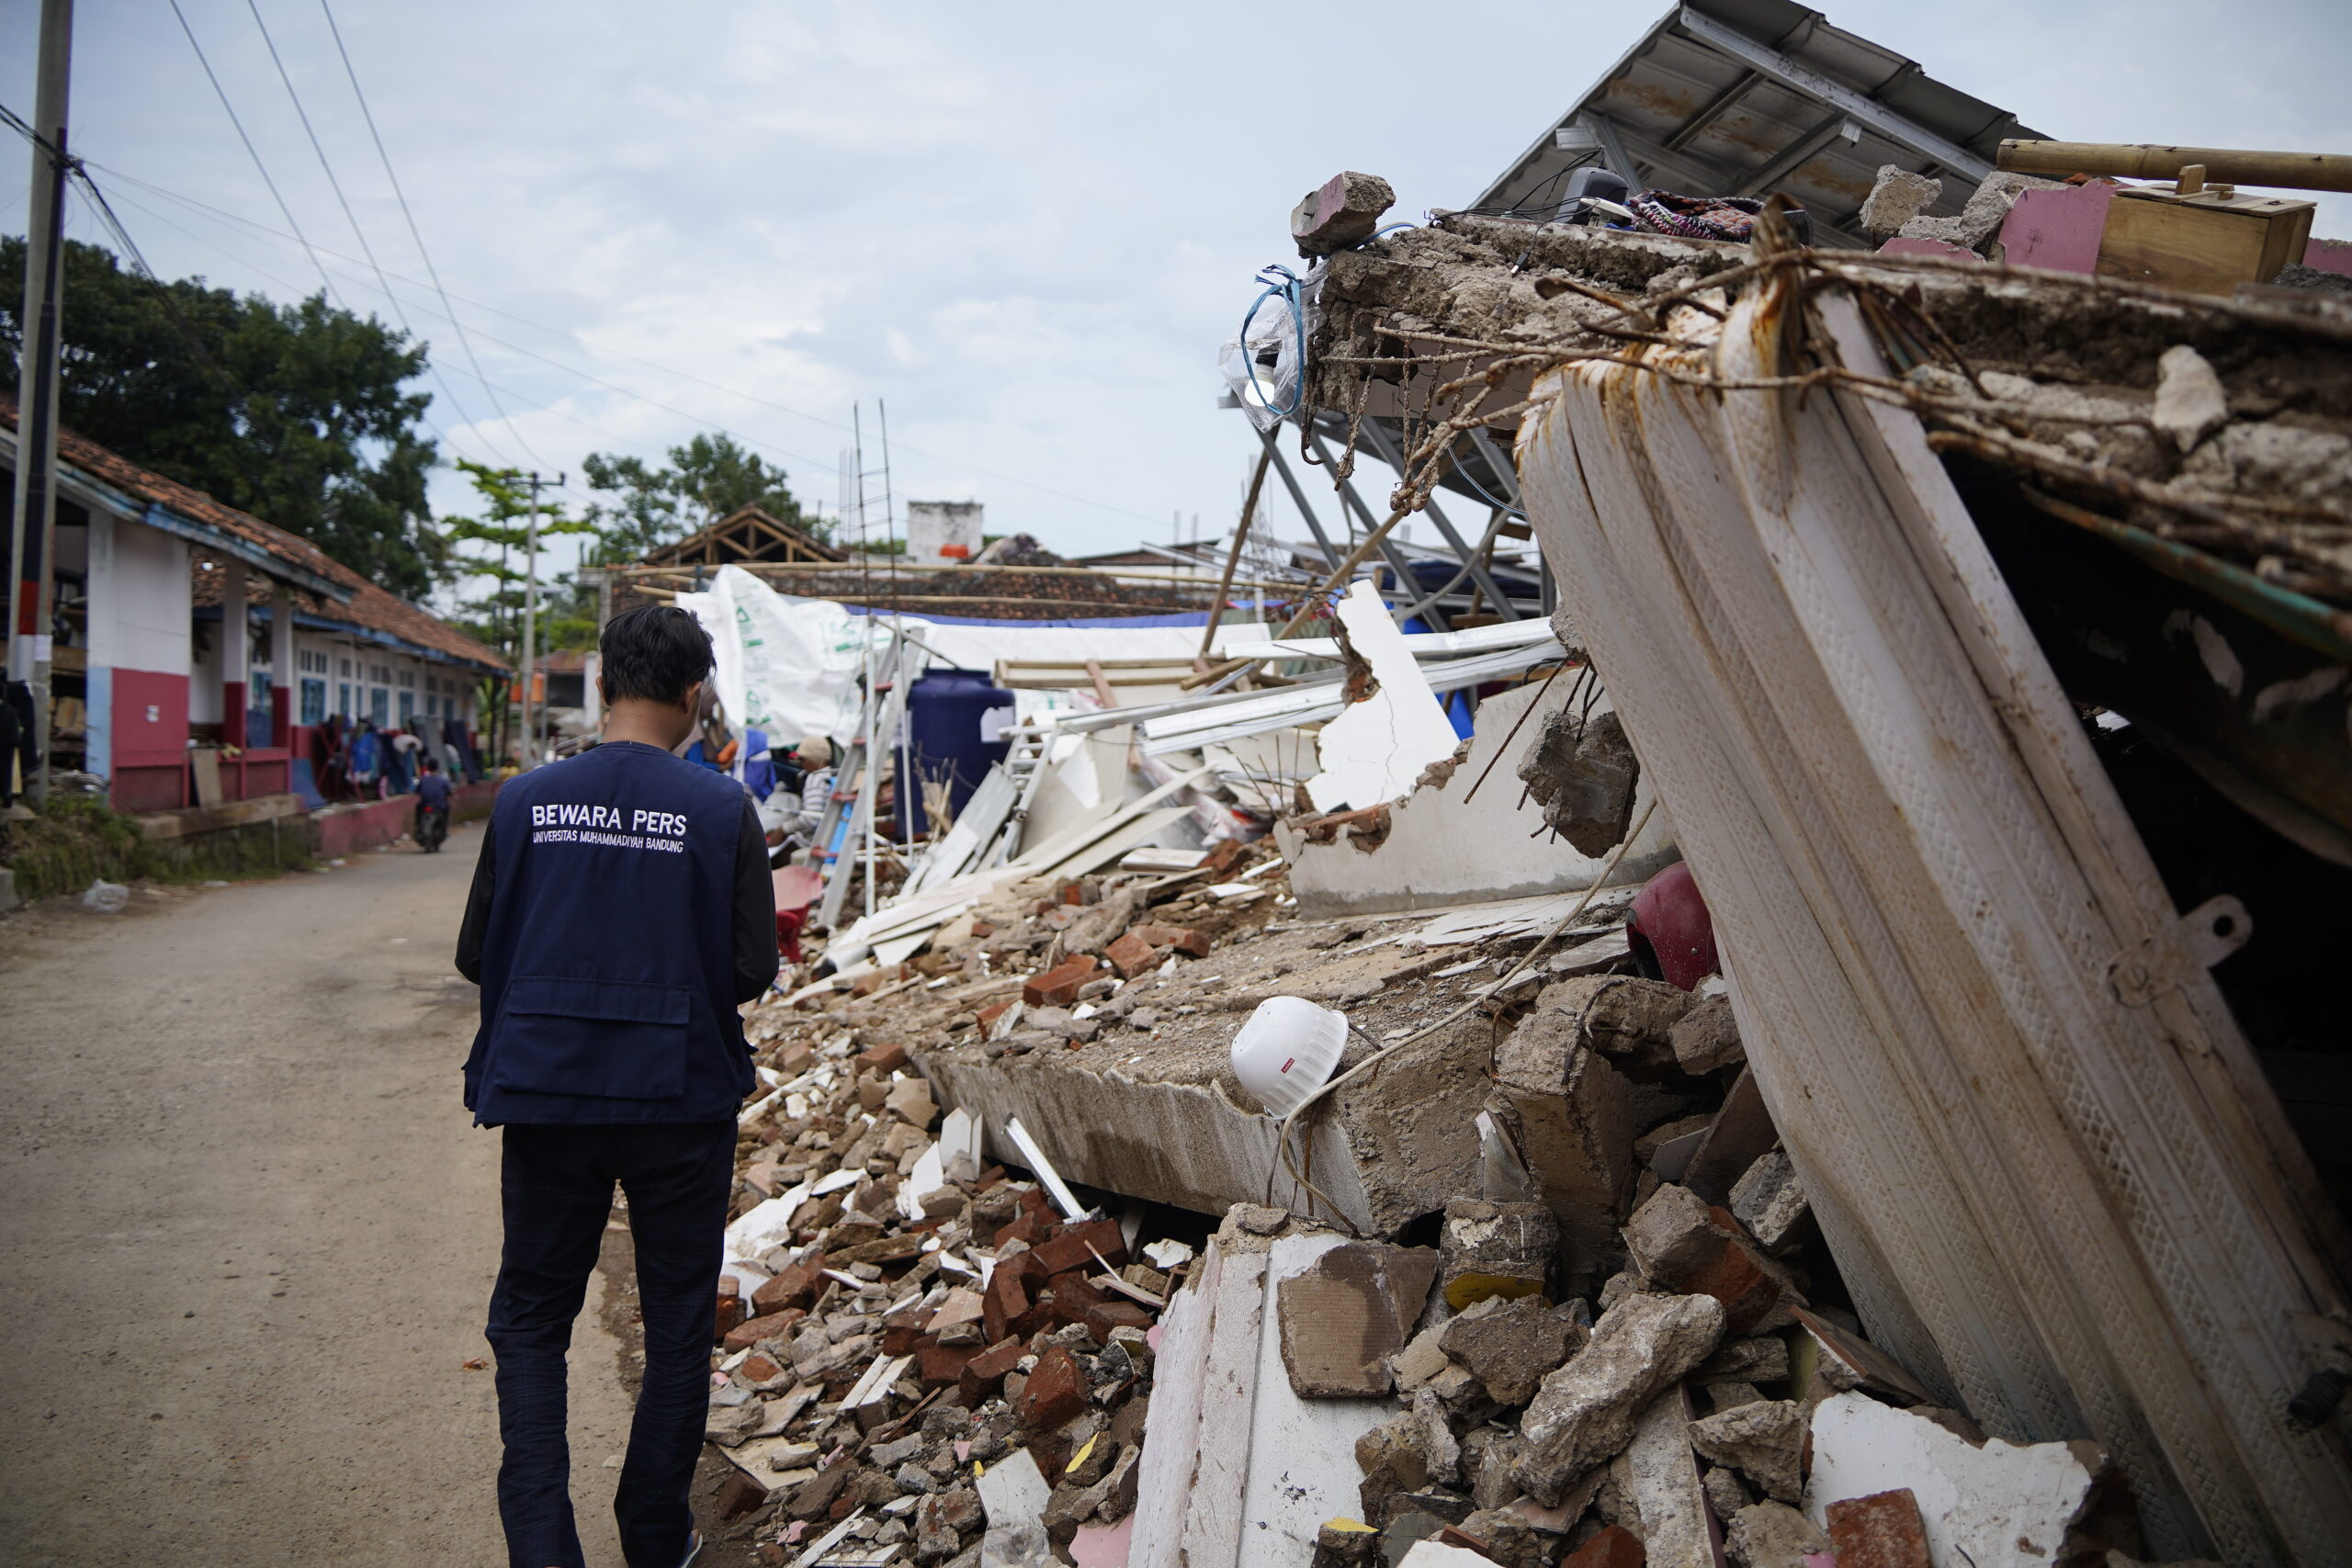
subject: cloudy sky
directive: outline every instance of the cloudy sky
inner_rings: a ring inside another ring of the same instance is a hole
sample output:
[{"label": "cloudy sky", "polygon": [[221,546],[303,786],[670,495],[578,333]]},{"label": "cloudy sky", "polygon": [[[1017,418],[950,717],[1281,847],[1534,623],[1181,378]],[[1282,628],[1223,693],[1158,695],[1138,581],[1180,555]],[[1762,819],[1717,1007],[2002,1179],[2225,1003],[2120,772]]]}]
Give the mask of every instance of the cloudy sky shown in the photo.
[{"label": "cloudy sky", "polygon": [[[887,401],[897,498],[982,500],[991,531],[1024,529],[1073,552],[1170,536],[1176,514],[1213,536],[1229,526],[1254,446],[1237,412],[1218,410],[1215,355],[1253,295],[1252,273],[1290,254],[1283,220],[1301,193],[1341,167],[1381,173],[1397,186],[1400,218],[1467,201],[1657,17],[1661,0],[1557,5],[1131,6],[423,0],[330,0],[396,170],[489,387],[449,330],[394,200],[317,0],[178,0],[293,215],[352,308],[390,313],[265,48],[256,6],[402,310],[444,368],[432,415],[448,453],[571,473],[590,450],[653,456],[700,429],[726,429],[784,466],[804,499],[831,509],[853,405],[864,404],[869,464],[880,463],[873,412]],[[2320,0],[2244,0],[2232,6],[1999,0],[1963,6],[1866,0],[1832,6],[1829,17],[2060,138],[2352,151],[2340,64],[2352,55],[2352,7]],[[79,0],[72,137],[155,268],[288,299],[320,288],[164,0]],[[0,0],[0,100],[29,118],[37,0]],[[22,232],[27,157],[13,142],[0,166],[6,223]],[[2352,234],[2352,207],[2326,201],[2318,231]],[[444,473],[435,504],[462,508],[468,492]],[[101,238],[88,213],[74,211],[70,234]]]}]

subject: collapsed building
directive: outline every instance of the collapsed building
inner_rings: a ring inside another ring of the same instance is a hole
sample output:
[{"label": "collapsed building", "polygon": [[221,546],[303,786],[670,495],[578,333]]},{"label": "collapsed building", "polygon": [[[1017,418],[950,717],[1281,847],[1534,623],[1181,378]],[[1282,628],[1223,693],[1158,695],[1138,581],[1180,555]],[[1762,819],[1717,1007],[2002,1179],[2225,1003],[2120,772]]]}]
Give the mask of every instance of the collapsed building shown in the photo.
[{"label": "collapsed building", "polygon": [[[1343,174],[1293,215],[1310,269],[1248,357],[1234,400],[1344,483],[1363,453],[1396,471],[1389,520],[1328,546],[1329,615],[1216,640],[1098,701],[1022,716],[1039,746],[1017,780],[1008,761],[861,917],[838,899],[788,987],[752,1015],[766,1089],[746,1112],[712,1436],[730,1458],[729,1525],[772,1562],[1655,1565],[2332,1564],[2352,1550],[2342,1393],[2352,1384],[2338,1120],[2346,1043],[2321,967],[2351,908],[2352,315],[2289,201],[2003,173],[2016,123],[1793,7],[1712,3],[1674,12],[1477,206],[1383,231],[1384,183]],[[1438,630],[1396,627],[1428,584],[1382,535],[1442,494],[1528,525],[1543,569]],[[1760,198],[1662,233],[1578,168]],[[2138,208],[2260,227],[2250,261],[2175,265]],[[2089,256],[2068,268],[2050,235],[2096,209]],[[1443,724],[1443,691],[1483,693],[1466,736]]]}]

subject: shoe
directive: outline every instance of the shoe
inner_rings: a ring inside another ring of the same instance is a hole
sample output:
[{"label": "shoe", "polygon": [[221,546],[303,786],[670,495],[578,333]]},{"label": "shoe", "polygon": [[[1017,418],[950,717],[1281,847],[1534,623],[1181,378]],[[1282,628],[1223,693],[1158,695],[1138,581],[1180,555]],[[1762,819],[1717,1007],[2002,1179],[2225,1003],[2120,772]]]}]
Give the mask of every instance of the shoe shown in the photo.
[{"label": "shoe", "polygon": [[689,1568],[698,1555],[704,1543],[703,1538],[699,1530],[690,1530],[689,1545],[684,1556],[681,1561],[680,1568]]}]

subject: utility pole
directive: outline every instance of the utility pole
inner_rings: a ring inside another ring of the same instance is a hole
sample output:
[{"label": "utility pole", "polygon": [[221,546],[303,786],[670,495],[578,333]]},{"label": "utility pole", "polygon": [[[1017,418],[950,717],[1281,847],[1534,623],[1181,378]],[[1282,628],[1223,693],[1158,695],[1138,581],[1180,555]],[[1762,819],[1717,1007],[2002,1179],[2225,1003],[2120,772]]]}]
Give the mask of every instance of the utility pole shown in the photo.
[{"label": "utility pole", "polygon": [[25,285],[18,386],[18,446],[9,551],[7,681],[29,687],[36,768],[26,784],[36,806],[47,798],[51,779],[51,678],[62,227],[64,186],[70,163],[65,150],[73,0],[43,0],[40,20]]},{"label": "utility pole", "polygon": [[526,529],[526,605],[521,665],[521,735],[526,759],[522,772],[537,766],[542,750],[534,716],[533,691],[537,589],[536,571],[537,531],[540,490],[544,486],[562,487],[566,477],[560,473],[552,480],[544,479],[535,469],[525,479],[531,491]]}]

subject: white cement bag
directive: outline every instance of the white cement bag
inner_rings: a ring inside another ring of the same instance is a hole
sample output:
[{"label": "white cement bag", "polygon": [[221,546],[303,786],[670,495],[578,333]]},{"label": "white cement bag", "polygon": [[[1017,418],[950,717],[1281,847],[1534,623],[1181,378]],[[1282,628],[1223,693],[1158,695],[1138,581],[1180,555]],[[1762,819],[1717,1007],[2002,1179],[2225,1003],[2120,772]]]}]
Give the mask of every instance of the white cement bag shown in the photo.
[{"label": "white cement bag", "polygon": [[877,648],[887,643],[888,628],[829,601],[795,599],[779,594],[748,572],[728,565],[719,569],[707,592],[680,594],[675,602],[694,615],[713,637],[716,663],[714,681],[730,729],[762,728],[780,750],[811,732],[843,740],[854,731],[861,704],[857,679],[862,650],[870,638]]}]

